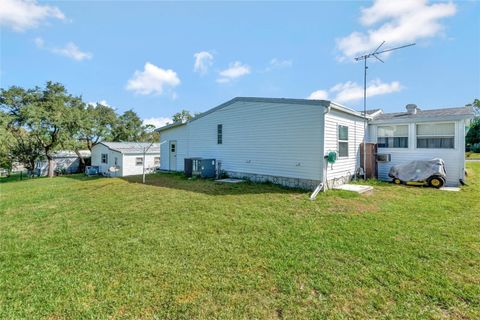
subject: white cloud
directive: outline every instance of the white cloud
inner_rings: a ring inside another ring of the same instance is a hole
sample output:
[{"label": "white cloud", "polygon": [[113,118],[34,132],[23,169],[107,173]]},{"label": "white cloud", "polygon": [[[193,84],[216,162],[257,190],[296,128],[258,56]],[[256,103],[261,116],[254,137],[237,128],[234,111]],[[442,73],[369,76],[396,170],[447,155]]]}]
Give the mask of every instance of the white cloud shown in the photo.
[{"label": "white cloud", "polygon": [[213,62],[213,56],[214,55],[209,52],[205,51],[201,51],[194,54],[195,61],[194,66],[194,70],[195,72],[199,72],[201,74],[205,74],[207,73],[210,66],[212,66]]},{"label": "white cloud", "polygon": [[279,69],[291,67],[293,65],[293,61],[291,60],[284,60],[276,58],[274,58],[270,60],[269,65],[266,70],[269,71],[275,69]]},{"label": "white cloud", "polygon": [[[382,0],[376,0],[372,6],[367,8],[362,9],[360,21],[365,27],[373,27],[365,33],[356,31],[345,37],[337,40],[337,49],[343,54],[337,59],[340,61],[351,58],[376,48],[382,41],[386,41],[390,47],[391,46],[414,42],[418,40],[438,36],[444,29],[439,20],[446,17],[453,16],[456,12],[456,6],[452,3],[437,3],[429,5],[426,0],[404,0],[400,1]],[[376,27],[377,23],[383,23]]]},{"label": "white cloud", "polygon": [[144,71],[135,71],[133,76],[128,82],[125,89],[133,91],[138,94],[144,95],[155,94],[161,95],[164,91],[165,88],[173,88],[180,84],[180,80],[176,72],[170,69],[165,70],[152,64],[147,62],[144,67]]},{"label": "white cloud", "polygon": [[105,100],[99,100],[101,101],[93,102],[88,102],[87,105],[91,106],[96,107],[97,105],[98,104],[108,107],[112,108],[112,106],[108,104],[109,103]]},{"label": "white cloud", "polygon": [[63,47],[50,49],[50,51],[56,54],[64,56],[72,59],[78,61],[87,60],[92,58],[93,54],[89,52],[85,52],[81,51],[79,47],[74,43],[73,42],[69,42]]},{"label": "white cloud", "polygon": [[219,77],[217,80],[218,83],[227,83],[233,80],[248,74],[251,72],[251,68],[249,66],[238,61],[235,62],[230,64],[228,68],[223,70],[219,72]]},{"label": "white cloud", "polygon": [[319,90],[312,92],[307,98],[307,99],[316,100],[324,100],[328,99],[329,93],[328,95],[328,91],[324,90]]},{"label": "white cloud", "polygon": [[43,22],[49,18],[53,18],[61,20],[65,20],[65,16],[61,10],[54,6],[44,5],[39,4],[34,0],[2,0],[0,7],[0,26],[7,26],[18,32],[37,27]]},{"label": "white cloud", "polygon": [[[360,85],[354,82],[349,81],[344,83],[340,83],[331,88],[330,90],[332,93],[336,93],[335,101],[337,101],[341,103],[346,102],[359,100],[363,98],[363,86]],[[378,79],[370,82],[367,86],[367,97],[372,97],[374,96],[387,94],[400,91],[402,87],[398,81],[394,81],[390,83],[384,83]]]},{"label": "white cloud", "polygon": [[145,125],[149,124],[155,126],[155,128],[159,128],[164,126],[170,123],[173,123],[173,121],[171,118],[165,117],[160,117],[156,118],[152,117],[153,118],[148,118],[143,120],[143,125]]},{"label": "white cloud", "polygon": [[[327,99],[330,94],[336,96],[331,100],[342,103],[361,100],[363,97],[363,86],[358,84],[355,82],[348,81],[344,83],[339,83],[329,89],[328,92],[324,90],[318,90],[311,93],[308,99],[319,99],[317,100]],[[367,88],[367,97],[370,97],[392,93],[401,91],[403,88],[399,82],[395,81],[388,83],[383,83],[381,80],[377,79],[368,83]]]},{"label": "white cloud", "polygon": [[71,42],[67,43],[64,47],[54,47],[46,45],[44,39],[40,37],[37,37],[33,40],[36,46],[41,49],[45,49],[55,54],[64,56],[72,59],[78,61],[87,60],[93,57],[93,53],[81,51],[79,47],[75,43]]}]

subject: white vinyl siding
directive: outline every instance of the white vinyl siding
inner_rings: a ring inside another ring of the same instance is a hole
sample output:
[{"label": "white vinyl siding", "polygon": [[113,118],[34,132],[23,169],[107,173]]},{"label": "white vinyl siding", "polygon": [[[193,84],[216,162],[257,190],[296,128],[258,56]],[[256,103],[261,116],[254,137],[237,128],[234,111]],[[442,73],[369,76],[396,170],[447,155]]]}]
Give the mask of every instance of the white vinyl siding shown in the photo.
[{"label": "white vinyl siding", "polygon": [[[176,167],[176,171],[183,171],[184,167],[184,158],[188,157],[187,153],[188,151],[188,146],[189,142],[187,138],[187,125],[183,125],[160,132],[160,169],[165,170],[170,170],[171,167]],[[170,141],[176,141],[176,166],[170,166]],[[215,129],[211,130],[215,135]]]},{"label": "white vinyl siding", "polygon": [[[143,153],[137,153],[135,154],[123,154],[123,162],[124,166],[123,171],[123,176],[138,175],[143,174]],[[155,157],[158,157],[158,154],[154,153],[147,153],[145,156],[145,168],[147,173],[151,172],[155,167]]]},{"label": "white vinyl siding", "polygon": [[[221,161],[222,170],[234,172],[306,179],[322,181],[323,153],[323,139],[324,107],[316,105],[308,105],[266,102],[252,102],[238,101],[183,126],[170,129],[161,132],[161,142],[177,140],[177,171],[183,170],[184,157],[193,157],[212,158]],[[168,147],[168,142],[161,145],[161,158],[162,168],[168,168]],[[218,124],[222,124],[222,144],[218,144]]]},{"label": "white vinyl siding", "polygon": [[377,141],[378,147],[383,148],[408,148],[408,135],[409,125],[391,125],[389,126],[378,126],[377,133]]},{"label": "white vinyl siding", "polygon": [[[111,150],[101,143],[96,145],[92,148],[91,159],[91,166],[98,166],[101,173],[108,173],[108,169],[113,166],[118,166],[120,170],[116,172],[121,177],[122,165],[122,153]],[[115,164],[115,158],[117,158],[117,164]]]},{"label": "white vinyl siding", "polygon": [[416,143],[417,148],[438,149],[455,149],[455,123],[426,123],[424,124],[417,124],[416,127]]},{"label": "white vinyl siding", "polygon": [[359,165],[360,151],[360,145],[363,141],[364,135],[364,122],[362,118],[351,115],[332,109],[330,112],[325,115],[325,130],[324,137],[325,141],[324,152],[325,155],[333,151],[337,151],[338,145],[338,126],[348,126],[348,157],[339,157],[333,165],[329,164],[326,168],[326,179],[330,181],[337,178],[350,176],[354,175],[356,169]]},{"label": "white vinyl siding", "polygon": [[[143,173],[143,165],[136,165],[136,158],[140,158],[143,159],[143,153],[129,154],[123,154],[117,151],[112,150],[102,144],[98,144],[92,148],[91,165],[94,166],[99,166],[101,173],[108,173],[112,176],[119,177],[133,175],[139,175]],[[158,152],[156,153],[147,153],[145,157],[145,166],[146,170],[155,168],[155,158],[158,158]],[[108,163],[102,163],[102,154],[108,154]],[[113,166],[117,167],[118,171],[109,173],[107,169]]]}]

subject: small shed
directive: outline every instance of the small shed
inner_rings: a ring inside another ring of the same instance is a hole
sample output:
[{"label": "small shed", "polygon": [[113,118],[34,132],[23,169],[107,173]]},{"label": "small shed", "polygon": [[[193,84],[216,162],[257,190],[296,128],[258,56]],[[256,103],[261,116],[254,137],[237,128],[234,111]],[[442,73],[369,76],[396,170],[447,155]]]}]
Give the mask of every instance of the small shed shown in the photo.
[{"label": "small shed", "polygon": [[101,142],[92,148],[91,166],[99,166],[99,172],[104,175],[121,177],[126,176],[143,174],[143,170],[145,166],[145,172],[149,173],[160,167],[160,143],[130,142]]}]

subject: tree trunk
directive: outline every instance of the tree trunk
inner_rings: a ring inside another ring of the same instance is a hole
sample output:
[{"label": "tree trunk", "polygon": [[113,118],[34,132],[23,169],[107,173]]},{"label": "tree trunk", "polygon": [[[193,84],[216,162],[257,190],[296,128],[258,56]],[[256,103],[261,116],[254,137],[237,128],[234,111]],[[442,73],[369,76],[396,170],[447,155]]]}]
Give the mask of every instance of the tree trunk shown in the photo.
[{"label": "tree trunk", "polygon": [[31,159],[30,160],[29,166],[30,166],[29,170],[31,177],[34,177],[35,175],[35,160]]},{"label": "tree trunk", "polygon": [[54,175],[54,161],[52,157],[53,156],[47,155],[48,165],[48,177],[53,177]]},{"label": "tree trunk", "polygon": [[80,150],[75,150],[76,155],[77,155],[80,160],[80,163],[79,168],[77,172],[84,172],[85,170],[86,165],[85,160],[83,156],[79,151]]}]

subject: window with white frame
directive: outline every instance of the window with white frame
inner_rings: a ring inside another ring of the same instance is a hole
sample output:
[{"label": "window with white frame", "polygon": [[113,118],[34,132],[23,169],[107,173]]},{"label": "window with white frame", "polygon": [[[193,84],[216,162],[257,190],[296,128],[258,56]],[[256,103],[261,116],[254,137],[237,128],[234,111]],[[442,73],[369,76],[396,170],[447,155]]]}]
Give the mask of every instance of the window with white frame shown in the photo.
[{"label": "window with white frame", "polygon": [[455,123],[425,123],[423,124],[417,124],[416,127],[417,148],[440,149],[455,149]]},{"label": "window with white frame", "polygon": [[341,157],[348,157],[348,128],[347,126],[339,125],[338,128],[338,156]]},{"label": "window with white frame", "polygon": [[143,157],[136,157],[135,160],[136,166],[142,166],[143,164]]},{"label": "window with white frame", "polygon": [[159,166],[160,164],[160,157],[154,157],[154,166]]},{"label": "window with white frame", "polygon": [[408,148],[408,125],[391,125],[387,126],[377,126],[377,143],[379,148]]},{"label": "window with white frame", "polygon": [[101,163],[106,164],[108,163],[108,154],[101,154]]}]

